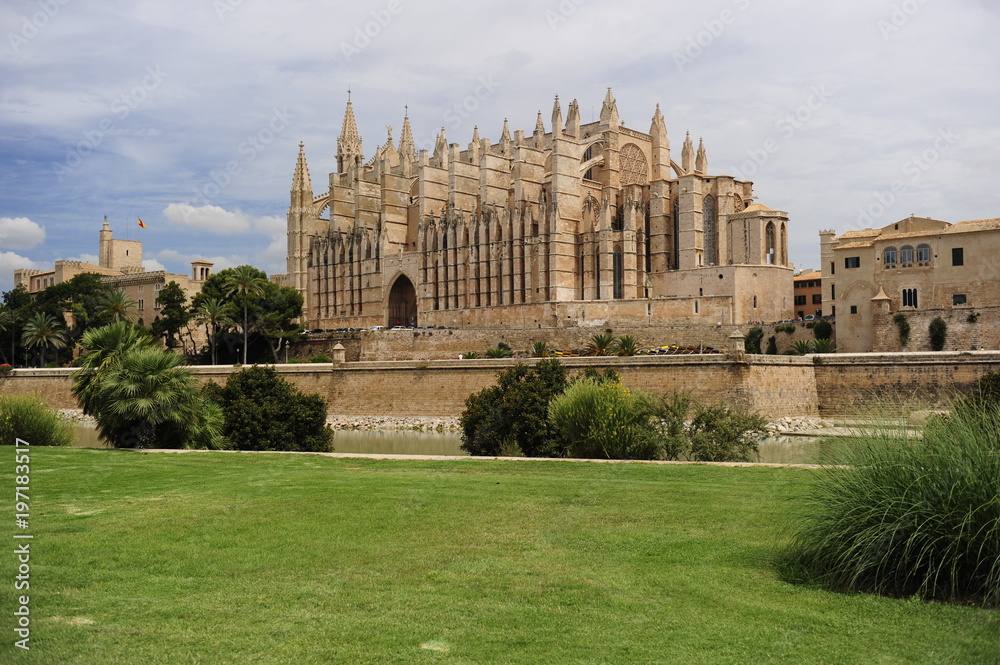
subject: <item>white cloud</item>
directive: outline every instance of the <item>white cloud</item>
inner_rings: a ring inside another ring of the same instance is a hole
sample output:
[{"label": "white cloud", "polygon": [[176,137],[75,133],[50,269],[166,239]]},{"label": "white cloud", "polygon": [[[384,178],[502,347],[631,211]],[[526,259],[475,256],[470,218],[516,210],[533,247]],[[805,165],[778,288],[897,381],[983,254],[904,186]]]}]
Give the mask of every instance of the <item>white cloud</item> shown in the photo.
[{"label": "white cloud", "polygon": [[190,268],[190,262],[198,260],[213,262],[213,273],[248,263],[247,259],[241,255],[223,256],[207,256],[196,253],[184,253],[170,249],[165,249],[156,254],[156,258],[164,262],[166,266],[171,266],[171,272],[186,273]]},{"label": "white cloud", "polygon": [[0,217],[0,247],[23,250],[33,248],[45,240],[45,230],[36,223],[25,217],[10,218],[6,217]]},{"label": "white cloud", "polygon": [[164,209],[163,213],[170,222],[184,226],[197,228],[202,231],[220,234],[230,234],[249,230],[251,226],[251,220],[240,211],[230,212],[219,206],[209,205],[196,207],[186,203],[171,203]]},{"label": "white cloud", "polygon": [[9,251],[0,251],[0,292],[7,291],[13,288],[14,284],[13,274],[14,270],[19,268],[40,269],[44,266],[28,258]]},{"label": "white cloud", "polygon": [[142,263],[145,270],[148,271],[157,271],[166,270],[165,266],[156,259],[144,259]]}]

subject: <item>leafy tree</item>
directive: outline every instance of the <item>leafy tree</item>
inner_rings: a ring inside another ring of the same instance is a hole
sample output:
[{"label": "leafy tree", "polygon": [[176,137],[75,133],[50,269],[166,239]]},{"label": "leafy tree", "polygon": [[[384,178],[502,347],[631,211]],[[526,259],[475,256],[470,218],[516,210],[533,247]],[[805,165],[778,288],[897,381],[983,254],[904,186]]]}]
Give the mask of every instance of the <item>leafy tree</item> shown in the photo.
[{"label": "leafy tree", "polygon": [[301,294],[294,288],[280,286],[272,282],[267,282],[264,288],[263,301],[255,305],[254,328],[267,340],[274,364],[279,362],[278,355],[283,346],[289,345],[299,334],[303,328],[293,321],[302,315],[303,299]]},{"label": "leafy tree", "polygon": [[248,265],[235,267],[225,280],[225,296],[234,298],[242,305],[243,317],[242,321],[243,343],[243,364],[247,363],[247,350],[249,327],[249,305],[251,298],[259,298],[264,295],[267,282],[266,273]]},{"label": "leafy tree", "polygon": [[908,345],[910,330],[910,325],[905,314],[901,312],[896,312],[893,317],[893,320],[897,327],[900,343],[904,349]]},{"label": "leafy tree", "polygon": [[496,385],[469,396],[459,422],[463,433],[463,449],[474,455],[510,455],[549,456],[557,453],[548,421],[549,400],[563,392],[568,384],[565,366],[556,359],[544,359],[531,366],[520,363],[499,373]]},{"label": "leafy tree", "polygon": [[813,331],[814,337],[818,340],[831,339],[833,328],[831,323],[824,319],[820,319],[814,322]]},{"label": "leafy tree", "polygon": [[206,391],[221,407],[225,415],[224,434],[234,447],[241,450],[275,450],[325,452],[332,450],[333,432],[326,425],[327,405],[318,394],[305,395],[279,375],[273,368],[255,366],[230,375],[224,387],[211,388]]},{"label": "leafy tree", "polygon": [[180,285],[176,281],[171,281],[160,289],[156,301],[161,307],[159,316],[153,323],[151,327],[154,337],[165,337],[165,343],[168,348],[173,348],[178,345],[181,329],[188,325],[192,314],[185,305],[187,297]]},{"label": "leafy tree", "polygon": [[81,339],[81,346],[86,350],[79,359],[80,370],[74,373],[73,393],[77,398],[85,414],[92,415],[97,409],[96,397],[97,386],[104,371],[119,363],[123,354],[134,349],[152,346],[152,338],[147,335],[138,327],[125,321],[121,321],[87,331]]},{"label": "leafy tree", "polygon": [[929,339],[931,347],[933,351],[941,351],[945,344],[947,333],[947,324],[941,317],[936,317],[929,323]]},{"label": "leafy tree", "polygon": [[766,354],[771,355],[777,355],[777,345],[775,336],[770,336],[767,341]]},{"label": "leafy tree", "polygon": [[68,339],[67,331],[57,320],[53,315],[45,312],[37,312],[25,322],[22,332],[22,343],[28,348],[37,348],[40,352],[40,366],[45,366],[45,352],[50,347],[57,350],[66,347]]},{"label": "leafy tree", "polygon": [[745,340],[746,353],[757,354],[761,354],[761,348],[760,344],[763,339],[764,333],[763,328],[755,326],[750,329],[747,334]]}]

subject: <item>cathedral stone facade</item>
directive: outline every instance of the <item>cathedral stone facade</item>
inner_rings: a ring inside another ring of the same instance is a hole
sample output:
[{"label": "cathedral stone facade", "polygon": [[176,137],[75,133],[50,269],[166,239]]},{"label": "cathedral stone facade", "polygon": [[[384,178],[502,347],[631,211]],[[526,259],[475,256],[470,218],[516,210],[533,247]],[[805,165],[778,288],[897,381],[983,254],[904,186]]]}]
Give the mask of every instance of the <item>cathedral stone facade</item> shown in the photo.
[{"label": "cathedral stone facade", "polygon": [[790,318],[793,271],[788,261],[788,214],[753,203],[752,183],[709,173],[705,148],[685,137],[679,163],[673,160],[663,116],[658,105],[648,134],[624,127],[609,88],[598,121],[582,124],[577,101],[569,103],[565,117],[557,96],[547,132],[540,111],[533,133],[510,132],[506,120],[498,143],[480,137],[477,127],[467,148],[448,142],[442,127],[434,151],[416,151],[408,116],[404,118],[398,145],[391,135],[366,162],[350,99],[337,145],[337,168],[319,196],[314,193],[302,144],[293,177],[287,223],[287,273],[273,278],[304,293],[307,325],[320,328],[385,326],[504,327],[651,325],[666,323],[739,323]]}]

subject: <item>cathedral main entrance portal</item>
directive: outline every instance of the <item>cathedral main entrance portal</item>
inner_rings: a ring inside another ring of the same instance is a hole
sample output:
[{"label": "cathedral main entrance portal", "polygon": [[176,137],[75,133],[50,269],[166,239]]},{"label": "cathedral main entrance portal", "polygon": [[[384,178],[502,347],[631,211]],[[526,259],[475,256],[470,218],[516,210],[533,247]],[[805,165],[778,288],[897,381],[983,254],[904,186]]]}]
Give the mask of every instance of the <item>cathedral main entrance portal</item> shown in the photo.
[{"label": "cathedral main entrance portal", "polygon": [[391,288],[388,305],[388,317],[387,326],[417,326],[417,306],[415,289],[411,281],[404,275],[400,275],[396,280]]}]

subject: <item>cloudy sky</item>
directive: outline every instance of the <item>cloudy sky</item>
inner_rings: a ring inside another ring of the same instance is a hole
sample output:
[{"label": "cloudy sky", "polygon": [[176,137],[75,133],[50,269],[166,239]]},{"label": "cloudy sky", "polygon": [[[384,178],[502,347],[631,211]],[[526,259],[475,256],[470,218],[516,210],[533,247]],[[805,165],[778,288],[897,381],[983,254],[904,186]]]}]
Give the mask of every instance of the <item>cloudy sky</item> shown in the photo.
[{"label": "cloudy sky", "polygon": [[304,141],[315,188],[332,172],[347,93],[350,87],[367,159],[393,125],[396,139],[407,104],[418,147],[430,147],[442,125],[450,142],[468,143],[475,124],[483,136],[498,140],[504,117],[530,135],[539,109],[548,123],[554,95],[579,101],[584,122],[597,115],[607,87],[612,87],[625,125],[647,132],[656,103],[661,103],[676,160],[686,131],[705,140],[711,172],[752,179],[760,202],[791,214],[791,258],[799,268],[818,266],[818,230],[885,225],[913,213],[949,221],[1000,216],[1000,39],[1000,8],[994,0],[841,0],[832,3],[777,0],[640,1],[632,0],[507,0],[500,2],[389,0],[341,2],[238,0],[4,0],[0,11],[0,291],[12,288],[14,267],[50,268],[55,259],[97,260],[97,233],[106,214],[117,237],[137,238],[140,216],[149,228],[141,232],[148,268],[186,273],[193,258],[211,259],[221,268],[248,262],[270,272],[284,272],[284,220],[298,143]]}]

